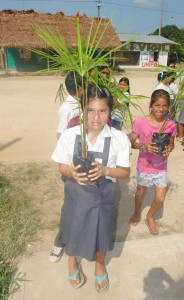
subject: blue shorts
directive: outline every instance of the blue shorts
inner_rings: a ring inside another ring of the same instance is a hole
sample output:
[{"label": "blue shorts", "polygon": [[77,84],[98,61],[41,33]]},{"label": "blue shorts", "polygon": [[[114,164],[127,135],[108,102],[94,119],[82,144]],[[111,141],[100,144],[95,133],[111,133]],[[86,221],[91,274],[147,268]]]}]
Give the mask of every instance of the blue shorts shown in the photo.
[{"label": "blue shorts", "polygon": [[166,187],[167,185],[167,174],[166,172],[152,173],[143,173],[137,172],[137,184],[141,186],[145,186],[148,187],[153,186],[162,187]]}]

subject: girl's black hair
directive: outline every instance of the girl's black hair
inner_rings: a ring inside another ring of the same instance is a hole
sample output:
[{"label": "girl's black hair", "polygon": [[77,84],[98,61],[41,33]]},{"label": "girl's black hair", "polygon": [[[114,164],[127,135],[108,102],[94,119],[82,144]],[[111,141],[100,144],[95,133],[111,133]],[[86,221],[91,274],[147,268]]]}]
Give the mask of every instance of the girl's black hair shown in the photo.
[{"label": "girl's black hair", "polygon": [[170,103],[170,96],[168,92],[162,89],[157,89],[159,90],[155,90],[152,94],[151,97],[150,106],[149,104],[149,109],[151,109],[152,105],[160,98],[162,98],[166,100],[169,107]]},{"label": "girl's black hair", "polygon": [[98,66],[98,71],[100,72],[105,69],[109,69],[109,66],[108,66],[102,65],[104,66]]},{"label": "girl's black hair", "polygon": [[65,79],[65,85],[68,93],[73,96],[77,95],[77,90],[78,92],[79,87],[84,88],[84,84],[85,82],[84,78],[82,78],[79,74],[74,71],[70,71],[67,75]]},{"label": "girl's black hair", "polygon": [[129,78],[125,77],[122,77],[119,81],[119,83],[124,82],[126,83],[128,88],[127,87],[127,91],[130,95],[130,87]]},{"label": "girl's black hair", "polygon": [[107,87],[103,86],[98,86],[91,84],[88,87],[87,95],[88,101],[92,99],[96,99],[98,98],[100,100],[107,100],[107,102],[110,112],[111,113],[113,105],[113,98],[110,92]]},{"label": "girl's black hair", "polygon": [[167,76],[168,78],[168,75],[166,71],[165,71],[158,73],[157,78],[157,79],[159,82],[163,81]]},{"label": "girl's black hair", "polygon": [[176,76],[175,72],[169,71],[164,71],[159,73],[158,72],[157,78],[159,82],[161,82],[166,78],[170,77],[172,80],[173,82]]}]

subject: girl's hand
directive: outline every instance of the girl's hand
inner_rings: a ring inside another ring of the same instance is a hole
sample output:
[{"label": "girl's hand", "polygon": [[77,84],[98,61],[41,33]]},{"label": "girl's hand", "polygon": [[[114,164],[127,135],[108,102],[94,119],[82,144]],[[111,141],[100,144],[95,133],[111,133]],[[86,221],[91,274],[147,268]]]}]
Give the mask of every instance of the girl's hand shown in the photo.
[{"label": "girl's hand", "polygon": [[148,143],[143,145],[143,149],[146,149],[149,153],[156,154],[158,153],[158,149],[155,145],[157,144],[150,142],[152,143]]},{"label": "girl's hand", "polygon": [[168,157],[170,153],[173,149],[173,146],[171,145],[167,145],[165,148],[164,153],[163,151],[163,156]]},{"label": "girl's hand", "polygon": [[81,166],[82,165],[73,166],[75,165],[71,164],[70,167],[71,176],[77,183],[81,185],[85,185],[85,181],[87,181],[88,180],[87,173],[80,173],[79,170]]},{"label": "girl's hand", "polygon": [[95,167],[89,171],[88,179],[90,179],[92,181],[96,180],[103,176],[105,176],[105,166],[104,166],[97,161],[96,161],[91,164]]}]

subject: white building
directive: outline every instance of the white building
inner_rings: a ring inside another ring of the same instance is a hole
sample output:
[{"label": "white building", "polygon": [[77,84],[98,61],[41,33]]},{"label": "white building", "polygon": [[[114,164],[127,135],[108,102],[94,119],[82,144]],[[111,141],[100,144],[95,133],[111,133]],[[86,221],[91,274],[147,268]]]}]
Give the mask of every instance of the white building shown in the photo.
[{"label": "white building", "polygon": [[122,50],[116,52],[115,56],[119,58],[118,62],[119,68],[130,67],[151,68],[155,67],[159,65],[167,66],[168,60],[168,54],[170,50],[170,45],[178,45],[178,44],[168,39],[161,36],[155,35],[141,35],[137,36],[129,34],[118,34],[119,37],[122,43]]}]

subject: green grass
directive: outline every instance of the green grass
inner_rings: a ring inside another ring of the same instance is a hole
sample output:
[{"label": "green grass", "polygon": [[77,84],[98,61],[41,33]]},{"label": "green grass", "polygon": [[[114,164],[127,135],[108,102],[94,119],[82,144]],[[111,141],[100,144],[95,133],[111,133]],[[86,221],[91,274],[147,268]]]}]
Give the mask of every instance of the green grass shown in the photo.
[{"label": "green grass", "polygon": [[58,227],[59,223],[61,202],[62,202],[63,185],[60,178],[58,167],[55,163],[50,162],[48,163],[33,163],[9,165],[0,165],[1,169],[0,174],[0,228],[1,232],[0,237],[0,300],[8,300],[10,295],[16,292],[20,287],[21,280],[24,280],[24,274],[18,272],[18,264],[23,256],[29,256],[36,247],[42,247],[44,241],[44,237],[49,234],[53,235],[52,231]]},{"label": "green grass", "polygon": [[0,299],[5,300],[9,298],[10,294],[14,293],[19,287],[19,281],[23,279],[23,274],[18,273],[14,276],[16,269],[17,264],[20,259],[23,255],[28,254],[28,244],[33,242],[37,240],[38,229],[41,224],[39,214],[39,210],[35,208],[30,198],[21,188],[20,182],[17,186],[11,182],[11,180],[7,179],[4,175],[0,175],[0,226],[1,230],[0,241]]},{"label": "green grass", "polygon": [[14,274],[16,271],[16,265],[11,263],[5,262],[0,262],[0,298],[1,300],[5,300],[9,299],[9,296],[13,294],[19,290],[21,281],[24,280],[24,275],[26,274],[20,273],[20,272],[15,275]]}]

